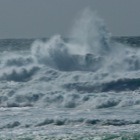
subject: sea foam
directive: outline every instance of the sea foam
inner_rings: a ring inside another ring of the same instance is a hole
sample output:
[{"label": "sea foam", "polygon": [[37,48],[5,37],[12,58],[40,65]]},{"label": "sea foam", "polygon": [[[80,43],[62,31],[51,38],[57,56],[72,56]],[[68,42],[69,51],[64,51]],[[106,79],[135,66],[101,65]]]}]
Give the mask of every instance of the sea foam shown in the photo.
[{"label": "sea foam", "polygon": [[[0,105],[4,107],[38,106],[44,106],[66,108],[88,107],[97,109],[101,108],[118,107],[128,105],[128,103],[123,101],[124,99],[119,96],[116,97],[116,92],[128,92],[129,95],[131,91],[138,90],[140,81],[137,77],[140,69],[140,50],[115,42],[111,39],[111,35],[102,19],[95,13],[88,9],[86,9],[76,21],[73,28],[70,33],[71,38],[67,41],[60,36],[62,35],[55,35],[45,41],[37,40],[33,43],[28,51],[20,49],[10,53],[6,52],[2,53],[0,67],[1,68],[0,79],[2,82],[0,86],[1,88],[1,92]],[[131,105],[139,105],[139,98],[138,100],[134,97]],[[110,93],[105,96],[106,92]],[[103,93],[100,97],[99,93]],[[138,94],[139,91],[135,92]]]}]

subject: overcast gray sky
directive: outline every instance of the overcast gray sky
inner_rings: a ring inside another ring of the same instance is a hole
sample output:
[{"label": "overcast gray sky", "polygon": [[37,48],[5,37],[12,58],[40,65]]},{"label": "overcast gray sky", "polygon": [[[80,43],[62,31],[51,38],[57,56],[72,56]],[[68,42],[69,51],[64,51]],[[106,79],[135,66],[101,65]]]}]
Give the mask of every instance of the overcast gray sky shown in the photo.
[{"label": "overcast gray sky", "polygon": [[43,37],[47,37],[51,36],[55,34],[60,34],[63,36],[67,36],[69,30],[72,26],[75,18],[78,13],[83,10],[87,7],[93,8],[93,11],[97,11],[100,16],[105,20],[106,24],[113,35],[140,35],[140,0],[0,0],[0,38],[29,38],[36,37],[34,38]]}]

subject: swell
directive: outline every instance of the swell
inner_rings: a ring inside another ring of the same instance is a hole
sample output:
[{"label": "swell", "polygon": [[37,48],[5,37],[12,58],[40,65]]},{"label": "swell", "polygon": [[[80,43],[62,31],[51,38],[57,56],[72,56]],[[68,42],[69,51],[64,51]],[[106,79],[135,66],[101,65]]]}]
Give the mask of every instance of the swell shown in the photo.
[{"label": "swell", "polygon": [[40,120],[40,122],[36,122],[36,124],[26,124],[25,126],[21,123],[19,121],[15,121],[4,125],[5,126],[0,127],[0,130],[5,129],[18,128],[16,127],[20,128],[21,126],[27,128],[36,127],[40,128],[38,127],[51,126],[49,125],[59,126],[57,127],[65,125],[66,126],[73,125],[73,126],[77,125],[94,126],[119,126],[117,127],[121,126],[134,125],[138,125],[140,124],[140,120],[131,121],[125,120],[114,119],[114,120],[109,119],[107,120],[93,119],[81,118],[73,120],[69,118],[60,118],[62,119],[58,118],[56,119],[47,118],[41,122]]},{"label": "swell", "polygon": [[124,91],[132,91],[136,90],[140,88],[140,78],[129,79],[125,78],[127,79],[121,79],[117,80],[104,83],[99,84],[95,85],[97,84],[93,84],[93,85],[87,82],[75,83],[69,83],[64,85],[64,89],[65,87],[68,91],[71,90],[75,90],[79,92],[85,92],[89,93],[96,92],[106,92],[113,91],[117,92]]}]

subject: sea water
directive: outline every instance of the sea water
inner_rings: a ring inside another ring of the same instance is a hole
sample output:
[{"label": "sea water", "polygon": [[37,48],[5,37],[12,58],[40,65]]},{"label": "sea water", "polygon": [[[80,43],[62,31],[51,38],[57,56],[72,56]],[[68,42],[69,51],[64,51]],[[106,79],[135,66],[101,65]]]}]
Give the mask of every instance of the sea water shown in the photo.
[{"label": "sea water", "polygon": [[139,140],[140,138],[140,82],[140,53],[139,44],[140,38],[128,38],[113,38],[105,25],[103,20],[89,10],[85,10],[80,18],[76,21],[75,25],[70,34],[72,38],[68,39],[65,39],[59,35],[55,35],[47,39],[4,39],[0,40],[0,139],[39,140],[51,139],[56,140],[60,139],[73,140]]}]

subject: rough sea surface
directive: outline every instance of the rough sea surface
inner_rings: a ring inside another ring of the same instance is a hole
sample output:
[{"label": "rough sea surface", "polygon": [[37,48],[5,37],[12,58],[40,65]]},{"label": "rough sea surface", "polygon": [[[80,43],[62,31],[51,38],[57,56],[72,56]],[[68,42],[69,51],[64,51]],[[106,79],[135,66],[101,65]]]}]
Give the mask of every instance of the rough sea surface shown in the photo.
[{"label": "rough sea surface", "polygon": [[72,31],[73,39],[64,39],[59,35],[54,36],[49,39],[6,39],[0,40],[0,140],[52,140],[58,140],[62,139],[69,140],[139,140],[140,138],[140,80],[140,49],[139,47],[140,37],[112,37],[105,26],[103,21],[95,15],[86,11],[81,18],[77,21],[73,30]]}]

